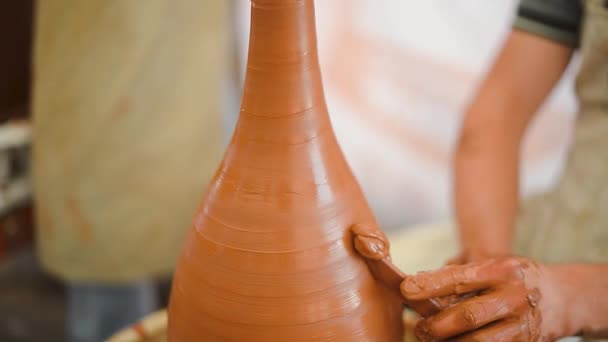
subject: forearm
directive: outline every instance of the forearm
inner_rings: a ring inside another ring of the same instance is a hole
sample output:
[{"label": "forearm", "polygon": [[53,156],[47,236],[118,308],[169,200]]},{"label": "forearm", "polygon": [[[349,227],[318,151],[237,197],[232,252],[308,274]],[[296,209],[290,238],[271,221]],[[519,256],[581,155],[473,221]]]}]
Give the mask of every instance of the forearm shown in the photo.
[{"label": "forearm", "polygon": [[510,252],[515,218],[517,214],[519,186],[519,151],[527,125],[548,94],[561,76],[571,57],[572,48],[519,31],[513,31],[507,40],[473,102],[466,113],[454,160],[455,206],[463,251],[468,254],[505,254]]},{"label": "forearm", "polygon": [[458,225],[460,232],[462,249],[474,259],[480,254],[486,254],[490,252],[494,255],[508,254],[511,249],[514,221],[517,213],[518,195],[518,143],[500,133],[498,128],[494,126],[478,133],[472,132],[465,135],[459,145],[454,162],[455,190],[455,202]]},{"label": "forearm", "polygon": [[551,267],[561,290],[561,297],[564,298],[564,307],[569,314],[566,335],[576,335],[590,337],[603,338],[608,337],[608,264],[575,264],[571,265],[555,265]]}]

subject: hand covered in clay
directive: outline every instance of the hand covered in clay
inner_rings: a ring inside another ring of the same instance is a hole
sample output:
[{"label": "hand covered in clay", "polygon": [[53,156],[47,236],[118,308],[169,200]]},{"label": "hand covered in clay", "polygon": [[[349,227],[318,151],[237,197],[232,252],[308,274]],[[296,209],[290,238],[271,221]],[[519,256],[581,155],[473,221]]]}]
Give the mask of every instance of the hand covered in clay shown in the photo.
[{"label": "hand covered in clay", "polygon": [[564,303],[562,303],[557,279],[552,273],[550,267],[519,257],[503,257],[462,265],[451,265],[432,272],[423,272],[407,278],[401,285],[402,294],[409,300],[420,300],[453,295],[464,295],[472,293],[476,295],[448,307],[437,314],[420,321],[416,328],[416,334],[420,341],[439,341],[452,338],[457,341],[551,341],[564,335],[565,323]]}]

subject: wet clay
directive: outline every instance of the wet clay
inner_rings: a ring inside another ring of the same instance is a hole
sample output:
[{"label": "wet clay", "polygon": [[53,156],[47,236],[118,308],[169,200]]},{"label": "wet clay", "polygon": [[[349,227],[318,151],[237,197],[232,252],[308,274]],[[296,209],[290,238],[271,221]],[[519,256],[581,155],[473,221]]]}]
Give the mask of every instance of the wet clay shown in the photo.
[{"label": "wet clay", "polygon": [[567,321],[561,308],[564,307],[558,288],[558,283],[547,266],[539,265],[527,259],[513,257],[509,258],[492,259],[466,265],[453,265],[434,272],[424,272],[406,279],[402,285],[402,291],[405,297],[411,300],[422,300],[441,296],[475,294],[471,297],[463,297],[462,301],[449,307],[437,314],[423,320],[416,326],[416,335],[420,341],[436,341],[449,339],[459,341],[552,341],[567,334]]},{"label": "wet clay", "polygon": [[406,277],[404,273],[395,265],[392,262],[389,253],[389,242],[384,233],[377,227],[366,224],[357,224],[351,227],[355,249],[366,261],[375,278],[382,282],[389,290],[396,294],[394,299],[399,301],[413,310],[423,317],[431,316],[450,304],[450,303],[442,298],[433,298],[420,301],[414,301],[408,300],[401,295],[400,288]]},{"label": "wet clay", "polygon": [[375,260],[381,260],[389,257],[389,242],[384,233],[378,228],[367,225],[357,224],[350,228],[352,229],[354,243],[356,251],[366,259]]},{"label": "wet clay", "polygon": [[356,224],[376,225],[375,219],[339,147],[331,126],[323,93],[317,51],[313,0],[253,0],[248,63],[240,116],[233,136],[223,160],[195,217],[194,225],[186,241],[175,273],[169,311],[169,340],[173,342],[214,341],[398,341],[402,338],[401,305],[371,274],[364,260],[355,252],[350,227]]}]

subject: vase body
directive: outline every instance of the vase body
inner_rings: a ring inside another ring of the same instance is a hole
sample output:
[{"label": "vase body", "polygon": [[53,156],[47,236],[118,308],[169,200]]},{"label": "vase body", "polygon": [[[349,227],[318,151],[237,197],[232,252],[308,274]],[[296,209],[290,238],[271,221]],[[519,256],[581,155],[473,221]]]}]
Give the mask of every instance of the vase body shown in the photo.
[{"label": "vase body", "polygon": [[171,342],[222,341],[399,341],[402,335],[401,304],[370,273],[365,263],[353,249],[349,227],[355,224],[376,224],[375,219],[339,147],[332,129],[324,98],[317,54],[313,0],[253,0],[248,63],[240,115],[234,134],[221,164],[198,211],[182,252],[175,275],[169,311],[169,337]]}]

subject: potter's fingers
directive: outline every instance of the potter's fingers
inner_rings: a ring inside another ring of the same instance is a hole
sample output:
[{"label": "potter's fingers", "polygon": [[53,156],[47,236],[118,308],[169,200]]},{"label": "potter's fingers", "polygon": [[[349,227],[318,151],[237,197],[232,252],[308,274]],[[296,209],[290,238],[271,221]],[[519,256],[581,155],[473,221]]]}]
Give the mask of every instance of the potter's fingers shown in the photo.
[{"label": "potter's fingers", "polygon": [[388,240],[382,231],[377,226],[366,224],[357,224],[350,227],[353,234],[354,244],[356,251],[367,259],[380,260],[389,256],[389,245]]},{"label": "potter's fingers", "polygon": [[458,303],[462,302],[471,298],[479,294],[475,292],[470,292],[468,293],[457,295],[451,295],[443,297],[439,297],[433,298],[433,300],[441,310],[445,309]]},{"label": "potter's fingers", "polygon": [[401,287],[402,294],[409,300],[419,300],[456,294],[462,294],[470,292],[483,290],[499,284],[511,278],[514,271],[511,263],[501,261],[490,260],[482,262],[472,263],[464,265],[452,265],[446,266],[436,271],[424,272],[411,276],[406,277]]},{"label": "potter's fingers", "polygon": [[525,289],[521,288],[507,289],[472,298],[450,307],[439,313],[419,323],[416,331],[422,336],[429,336],[435,339],[443,339],[467,333],[473,331],[491,323],[507,318],[512,317],[522,308],[527,307],[527,302]]},{"label": "potter's fingers", "polygon": [[432,308],[424,311],[424,313],[418,312],[421,316],[426,317],[433,315],[451,306],[468,299],[474,296],[476,293],[469,293],[461,295],[453,295],[442,297],[437,297],[420,301],[409,301],[405,300],[406,305],[409,306],[416,311],[413,304],[420,303],[428,303],[424,305],[428,307],[432,304]]},{"label": "potter's fingers", "polygon": [[526,325],[520,322],[513,320],[508,321],[501,321],[483,328],[461,336],[454,340],[456,342],[492,342],[515,341],[529,341]]}]

